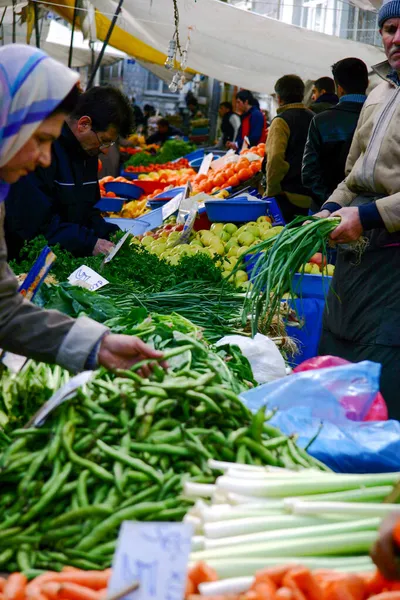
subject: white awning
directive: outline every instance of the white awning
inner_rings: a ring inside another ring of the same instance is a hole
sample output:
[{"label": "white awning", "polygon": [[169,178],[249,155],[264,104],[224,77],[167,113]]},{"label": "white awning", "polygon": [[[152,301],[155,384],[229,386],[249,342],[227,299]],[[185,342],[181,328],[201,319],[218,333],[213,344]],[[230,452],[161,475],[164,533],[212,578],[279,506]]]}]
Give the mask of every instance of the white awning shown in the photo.
[{"label": "white awning", "polygon": [[[188,68],[228,83],[262,93],[271,93],[278,78],[285,74],[294,73],[306,80],[313,80],[330,71],[331,65],[345,57],[357,57],[363,60],[370,66],[385,59],[381,48],[308,30],[237,8],[217,0],[178,0],[180,19],[179,29],[181,44],[185,45],[189,30],[191,39],[188,56]],[[158,51],[165,53],[174,31],[173,4],[171,0],[124,0],[122,13],[118,20],[119,28]],[[96,9],[110,18],[117,4],[115,0],[93,0]]]}]

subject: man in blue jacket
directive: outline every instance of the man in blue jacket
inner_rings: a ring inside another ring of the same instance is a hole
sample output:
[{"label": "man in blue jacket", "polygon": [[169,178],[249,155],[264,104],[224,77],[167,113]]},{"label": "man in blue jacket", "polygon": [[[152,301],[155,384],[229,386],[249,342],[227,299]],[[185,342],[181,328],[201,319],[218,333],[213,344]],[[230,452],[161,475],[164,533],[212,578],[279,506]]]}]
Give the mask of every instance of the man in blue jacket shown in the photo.
[{"label": "man in blue jacket", "polygon": [[322,205],[345,178],[345,165],[359,117],[366,98],[366,90],[368,86],[368,68],[362,60],[355,58],[346,58],[333,65],[332,70],[339,99],[339,104],[315,116],[311,123],[304,152],[302,170],[302,184],[311,191],[312,199],[312,211],[318,211]]},{"label": "man in blue jacket", "polygon": [[107,153],[120,137],[128,137],[133,129],[133,111],[127,98],[117,89],[106,86],[93,88],[81,95],[75,111],[65,122],[61,136],[53,145],[51,166],[47,169],[41,168],[23,178],[12,187],[6,202],[6,218],[5,227],[9,258],[17,258],[25,240],[29,240],[43,234],[51,245],[59,244],[76,256],[107,254],[113,247],[110,237],[119,228],[106,222],[95,207],[100,198],[98,179],[98,157]]}]

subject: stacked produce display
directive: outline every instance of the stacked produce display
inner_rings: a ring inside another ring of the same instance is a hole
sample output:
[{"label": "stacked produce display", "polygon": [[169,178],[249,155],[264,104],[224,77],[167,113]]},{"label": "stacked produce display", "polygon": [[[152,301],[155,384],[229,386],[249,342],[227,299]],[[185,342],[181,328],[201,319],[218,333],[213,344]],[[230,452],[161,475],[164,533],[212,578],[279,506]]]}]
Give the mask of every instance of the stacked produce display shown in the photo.
[{"label": "stacked produce display", "polygon": [[[48,399],[72,377],[61,368],[28,361],[19,373],[3,372],[0,381],[0,571],[14,574],[7,580],[0,578],[0,600],[105,600],[120,526],[124,520],[189,522],[194,530],[185,600],[282,600],[364,600],[378,593],[398,589],[375,573],[369,555],[381,518],[399,506],[384,502],[398,481],[400,473],[353,475],[333,473],[297,444],[297,431],[288,436],[269,423],[276,409],[267,405],[252,413],[240,395],[257,385],[250,363],[236,345],[214,346],[222,337],[235,333],[249,337],[259,332],[270,335],[287,359],[284,299],[296,297],[293,274],[331,276],[334,268],[326,262],[326,240],[338,221],[300,218],[284,228],[266,213],[255,221],[232,223],[227,213],[225,221],[187,230],[174,215],[141,236],[131,236],[106,266],[102,257],[75,258],[57,246],[52,285],[45,284],[34,301],[47,308],[54,308],[75,317],[84,314],[106,325],[113,332],[134,335],[165,354],[162,362],[140,362],[130,370],[98,371],[38,425],[27,424]],[[122,177],[112,181],[135,186],[135,180],[163,185],[125,204],[119,216],[137,218],[150,210],[147,201],[166,189],[191,182],[193,195],[211,195],[223,203],[228,194],[258,177],[266,146],[262,144],[205,175],[197,173],[183,156],[193,149],[189,144],[172,140],[159,149],[147,148],[131,154]],[[68,276],[83,264],[104,275],[109,283],[96,293],[67,283]],[[19,276],[27,272],[46,241],[42,238],[26,244],[21,261],[12,266]],[[117,195],[106,190],[107,177],[100,184],[103,196],[113,198]]]}]

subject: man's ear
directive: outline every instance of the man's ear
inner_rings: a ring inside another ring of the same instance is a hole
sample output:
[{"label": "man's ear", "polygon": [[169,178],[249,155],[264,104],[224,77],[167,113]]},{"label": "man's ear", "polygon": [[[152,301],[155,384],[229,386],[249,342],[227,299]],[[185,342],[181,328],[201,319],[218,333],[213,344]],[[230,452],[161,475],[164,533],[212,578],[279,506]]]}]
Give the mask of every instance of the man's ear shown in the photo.
[{"label": "man's ear", "polygon": [[88,116],[84,116],[80,117],[77,123],[77,127],[79,132],[81,133],[85,133],[91,129],[92,127],[92,121],[90,117]]}]

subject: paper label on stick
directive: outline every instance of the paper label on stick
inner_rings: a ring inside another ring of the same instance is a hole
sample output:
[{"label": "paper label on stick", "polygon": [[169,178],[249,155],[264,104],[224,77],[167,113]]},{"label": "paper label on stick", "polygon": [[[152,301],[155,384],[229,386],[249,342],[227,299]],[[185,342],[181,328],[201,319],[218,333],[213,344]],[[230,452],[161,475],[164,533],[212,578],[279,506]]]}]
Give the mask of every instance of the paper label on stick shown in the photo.
[{"label": "paper label on stick", "polygon": [[201,175],[207,175],[210,168],[211,163],[213,159],[213,155],[214,154],[210,153],[206,155],[205,155],[202,161],[198,174]]},{"label": "paper label on stick", "polygon": [[102,276],[86,265],[82,265],[82,266],[75,270],[68,278],[69,283],[89,289],[91,291],[95,291],[108,284],[109,282]]},{"label": "paper label on stick", "polygon": [[184,196],[184,192],[180,192],[172,199],[162,207],[162,217],[163,221],[165,220],[176,212],[179,208],[181,202]]},{"label": "paper label on stick", "polygon": [[108,589],[108,597],[113,596],[136,581],[139,581],[139,589],[123,597],[127,600],[183,600],[184,596],[187,574],[187,565],[191,547],[192,525],[185,523],[154,522],[144,523],[126,521],[122,524],[119,535],[117,548],[114,557],[111,577]]},{"label": "paper label on stick", "polygon": [[104,259],[103,263],[106,264],[112,260],[118,252],[128,237],[130,234],[131,236],[131,232],[129,229]]}]

